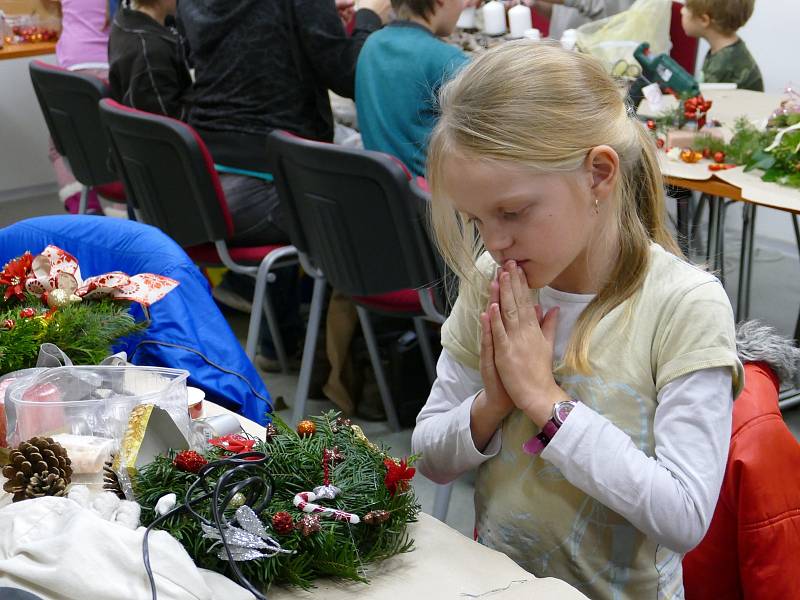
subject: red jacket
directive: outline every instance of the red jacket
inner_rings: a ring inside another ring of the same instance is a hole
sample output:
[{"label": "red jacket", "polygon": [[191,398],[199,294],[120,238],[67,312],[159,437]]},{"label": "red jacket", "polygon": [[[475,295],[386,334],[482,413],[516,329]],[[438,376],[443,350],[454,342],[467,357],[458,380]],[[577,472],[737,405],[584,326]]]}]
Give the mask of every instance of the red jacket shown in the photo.
[{"label": "red jacket", "polygon": [[778,407],[778,378],[765,363],[745,364],[746,386],[734,403],[731,446],[720,496],[709,530],[699,546],[685,556],[683,563],[686,600],[734,600],[738,599],[779,600],[800,599],[800,576],[797,565],[800,560],[800,446],[786,426]]}]

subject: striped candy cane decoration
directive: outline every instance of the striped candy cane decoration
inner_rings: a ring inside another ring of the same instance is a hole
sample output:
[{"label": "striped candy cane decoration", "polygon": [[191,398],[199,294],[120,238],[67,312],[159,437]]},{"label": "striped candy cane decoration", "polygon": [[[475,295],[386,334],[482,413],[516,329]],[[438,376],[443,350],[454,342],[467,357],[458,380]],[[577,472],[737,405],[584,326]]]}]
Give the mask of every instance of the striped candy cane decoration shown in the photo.
[{"label": "striped candy cane decoration", "polygon": [[294,496],[293,502],[294,506],[306,513],[310,513],[319,514],[323,516],[330,517],[336,520],[345,521],[351,524],[356,524],[360,523],[360,519],[357,515],[336,509],[326,507],[312,503],[317,499],[317,495],[313,492],[300,492]]}]

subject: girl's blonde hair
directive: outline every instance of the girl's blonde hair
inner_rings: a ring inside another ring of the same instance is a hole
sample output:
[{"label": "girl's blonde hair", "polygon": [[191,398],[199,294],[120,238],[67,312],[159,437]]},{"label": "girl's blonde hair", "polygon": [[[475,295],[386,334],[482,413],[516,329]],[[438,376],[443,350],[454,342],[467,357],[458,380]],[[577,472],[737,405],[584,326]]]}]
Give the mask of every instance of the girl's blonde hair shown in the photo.
[{"label": "girl's blonde hair", "polygon": [[588,341],[599,320],[641,288],[648,266],[650,241],[654,241],[677,256],[683,255],[665,225],[664,188],[652,138],[643,125],[628,113],[621,88],[594,58],[568,51],[549,43],[523,41],[506,43],[478,57],[440,92],[441,117],[433,132],[428,151],[428,175],[432,193],[431,215],[436,241],[447,263],[463,281],[475,278],[475,262],[484,249],[476,227],[453,208],[443,187],[445,158],[454,154],[470,159],[511,163],[529,168],[534,173],[573,172],[581,167],[592,147],[610,145],[620,156],[620,172],[613,206],[618,221],[619,253],[611,275],[579,318],[564,357],[567,366],[579,372],[589,372]]}]

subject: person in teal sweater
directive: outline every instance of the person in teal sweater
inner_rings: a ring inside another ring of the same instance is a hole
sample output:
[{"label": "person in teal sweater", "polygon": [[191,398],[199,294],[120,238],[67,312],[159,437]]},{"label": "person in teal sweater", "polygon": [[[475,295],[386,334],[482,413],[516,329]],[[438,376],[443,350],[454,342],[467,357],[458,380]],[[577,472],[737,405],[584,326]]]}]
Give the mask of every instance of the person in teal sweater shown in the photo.
[{"label": "person in teal sweater", "polygon": [[437,97],[441,85],[448,80],[467,62],[468,58],[461,50],[438,39],[452,33],[464,4],[464,0],[392,0],[392,7],[399,18],[368,38],[359,55],[356,70],[355,98],[359,125],[365,149],[388,153],[401,160],[415,175],[424,176],[428,138],[438,118],[439,111]]}]

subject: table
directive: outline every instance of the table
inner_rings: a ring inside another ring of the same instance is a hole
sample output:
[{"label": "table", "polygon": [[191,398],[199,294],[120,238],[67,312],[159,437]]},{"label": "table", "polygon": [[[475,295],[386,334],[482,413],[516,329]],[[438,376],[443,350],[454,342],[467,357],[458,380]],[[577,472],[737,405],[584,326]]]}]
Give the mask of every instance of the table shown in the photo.
[{"label": "table", "polygon": [[[780,196],[768,193],[759,199],[746,192],[746,188],[738,186],[717,176],[707,179],[692,179],[665,175],[666,184],[699,192],[711,196],[710,207],[707,259],[715,270],[720,266],[719,252],[722,247],[724,232],[724,199],[744,202],[742,217],[742,239],[740,257],[736,318],[738,323],[749,318],[756,211],[758,207],[777,209],[791,214],[798,251],[800,253],[800,224],[797,219],[800,212],[800,200],[793,196],[800,196],[800,193],[776,184],[760,183],[764,186],[771,186],[779,190],[771,190]],[[800,404],[800,389],[793,388],[780,393],[779,407],[784,410]],[[746,173],[722,172],[722,177],[746,185],[747,177],[754,177]],[[794,334],[795,342],[800,346],[800,311],[799,311]],[[740,168],[732,171],[743,171]]]},{"label": "table", "polygon": [[[369,584],[329,579],[316,580],[316,588],[307,591],[297,588],[274,586],[268,594],[269,600],[349,600],[355,597],[365,600],[393,600],[410,597],[461,600],[468,598],[486,597],[495,600],[588,600],[587,597],[565,582],[552,578],[537,578],[524,570],[506,556],[471,540],[429,515],[420,512],[418,522],[409,525],[409,534],[415,541],[413,551],[395,556],[372,566],[368,569]],[[263,438],[264,427],[235,414],[245,432]],[[226,409],[208,401],[203,402],[203,416],[234,414]],[[0,491],[0,507],[9,502],[10,494]],[[47,593],[47,589],[42,589],[40,593]]]},{"label": "table", "polygon": [[[270,591],[269,600],[349,600],[355,597],[366,600],[396,600],[400,598],[435,598],[439,600],[473,598],[485,595],[493,600],[531,599],[544,600],[587,600],[584,595],[563,581],[552,578],[537,578],[525,571],[506,556],[471,540],[430,515],[420,513],[418,522],[409,525],[409,533],[415,541],[415,551],[395,556],[375,565],[369,586],[355,582],[332,580],[318,580],[316,588],[311,591],[289,588],[277,587]],[[264,438],[264,427],[237,415],[244,431],[252,436]],[[204,416],[231,414],[228,410],[205,400],[203,411]]]},{"label": "table", "polygon": [[38,42],[36,43],[10,44],[0,48],[0,60],[45,55],[55,53],[56,42]]}]

